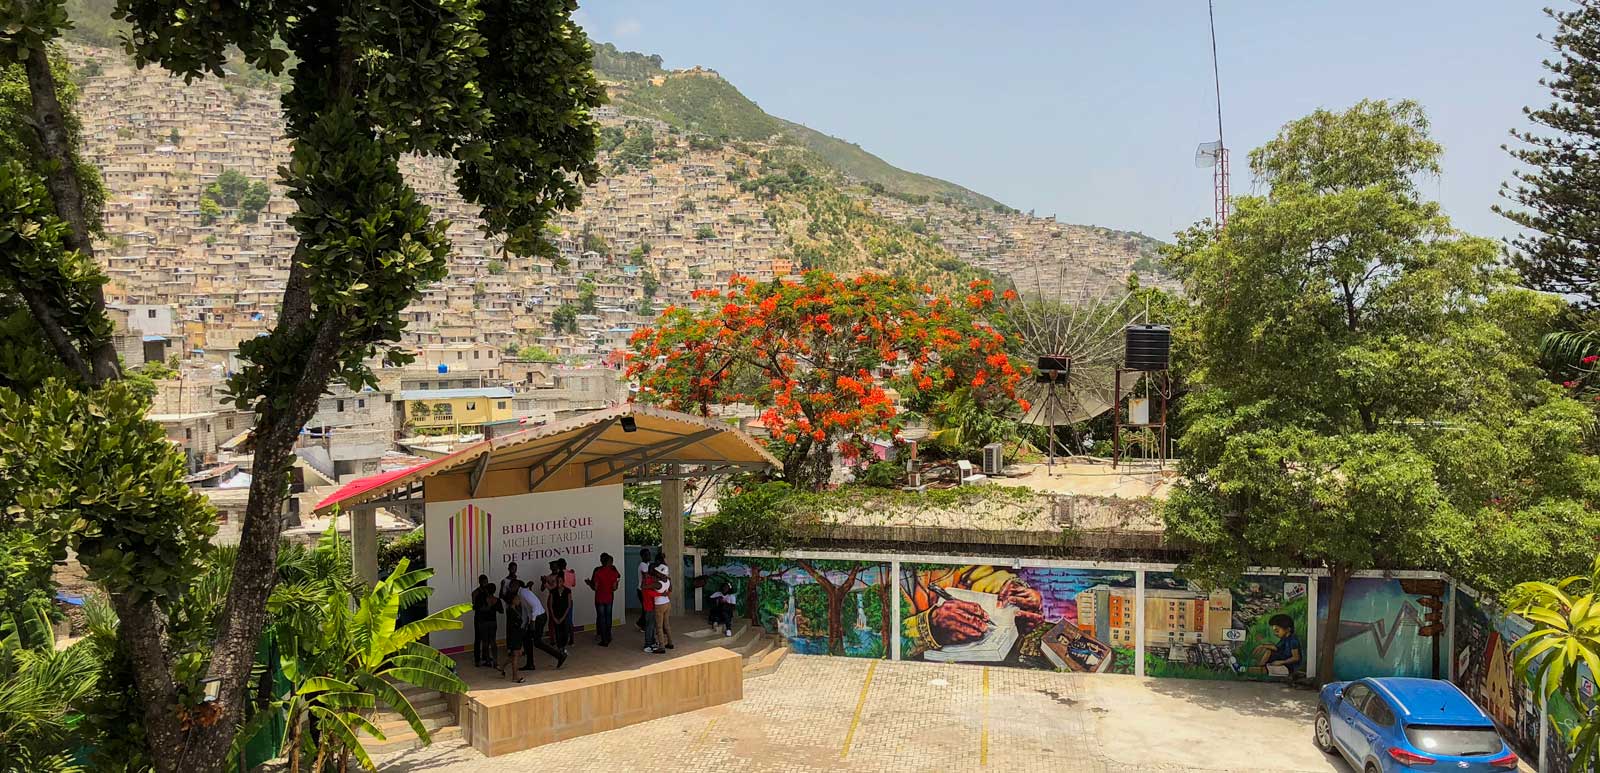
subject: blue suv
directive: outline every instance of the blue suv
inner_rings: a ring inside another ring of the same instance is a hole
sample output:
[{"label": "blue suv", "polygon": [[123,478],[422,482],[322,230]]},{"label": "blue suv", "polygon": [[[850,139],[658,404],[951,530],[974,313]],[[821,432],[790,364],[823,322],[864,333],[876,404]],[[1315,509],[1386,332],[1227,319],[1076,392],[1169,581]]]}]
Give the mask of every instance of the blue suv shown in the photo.
[{"label": "blue suv", "polygon": [[1362,773],[1390,773],[1420,769],[1466,773],[1489,773],[1517,769],[1519,760],[1499,736],[1491,719],[1462,692],[1450,682],[1415,678],[1373,678],[1331,683],[1322,689],[1314,729],[1315,744],[1326,753],[1338,752]]}]

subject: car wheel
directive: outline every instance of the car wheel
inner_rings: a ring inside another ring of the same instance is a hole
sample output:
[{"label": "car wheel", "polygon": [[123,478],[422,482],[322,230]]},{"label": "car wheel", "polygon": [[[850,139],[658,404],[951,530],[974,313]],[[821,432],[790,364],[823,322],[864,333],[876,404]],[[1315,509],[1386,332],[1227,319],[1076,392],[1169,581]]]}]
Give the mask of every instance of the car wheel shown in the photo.
[{"label": "car wheel", "polygon": [[1326,710],[1319,710],[1316,715],[1314,723],[1314,742],[1317,748],[1324,753],[1331,754],[1336,752],[1331,732],[1331,723]]}]

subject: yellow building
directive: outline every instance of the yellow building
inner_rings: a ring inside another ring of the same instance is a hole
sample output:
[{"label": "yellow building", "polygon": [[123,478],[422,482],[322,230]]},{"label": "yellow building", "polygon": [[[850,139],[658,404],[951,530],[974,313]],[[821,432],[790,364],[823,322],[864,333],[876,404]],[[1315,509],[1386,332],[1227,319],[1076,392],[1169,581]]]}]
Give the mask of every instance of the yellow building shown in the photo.
[{"label": "yellow building", "polygon": [[413,430],[448,430],[454,432],[477,432],[482,425],[514,418],[513,395],[512,390],[502,387],[476,388],[409,390],[401,391],[396,401],[397,423]]}]

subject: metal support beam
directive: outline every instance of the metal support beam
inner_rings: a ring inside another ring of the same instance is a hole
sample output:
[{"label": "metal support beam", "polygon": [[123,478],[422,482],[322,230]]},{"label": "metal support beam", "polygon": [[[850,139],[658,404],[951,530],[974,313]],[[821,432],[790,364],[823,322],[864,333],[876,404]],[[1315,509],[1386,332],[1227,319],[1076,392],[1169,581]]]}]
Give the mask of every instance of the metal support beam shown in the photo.
[{"label": "metal support beam", "polygon": [[553,474],[598,438],[617,421],[613,418],[606,420],[575,437],[529,467],[529,492],[533,491]]},{"label": "metal support beam", "polygon": [[621,466],[617,466],[618,459],[594,460],[608,465],[607,471],[599,475],[594,475],[590,464],[586,464],[585,475],[586,485],[596,485],[613,477],[619,477],[632,470],[662,459],[673,452],[689,446],[720,433],[724,430],[712,428],[704,430],[669,441],[665,441],[640,449],[641,454],[635,457],[621,459]]},{"label": "metal support beam", "polygon": [[469,496],[475,497],[486,474],[493,452],[492,446],[483,452],[469,476]]}]

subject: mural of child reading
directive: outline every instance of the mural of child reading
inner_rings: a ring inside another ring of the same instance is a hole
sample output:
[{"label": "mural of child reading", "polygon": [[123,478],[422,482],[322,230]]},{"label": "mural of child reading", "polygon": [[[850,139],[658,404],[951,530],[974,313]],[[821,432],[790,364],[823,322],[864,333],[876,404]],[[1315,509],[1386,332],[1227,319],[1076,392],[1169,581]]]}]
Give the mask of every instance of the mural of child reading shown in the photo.
[{"label": "mural of child reading", "polygon": [[1293,618],[1286,614],[1279,613],[1272,616],[1269,621],[1272,632],[1278,639],[1277,645],[1265,644],[1257,645],[1253,652],[1256,667],[1269,676],[1287,677],[1294,673],[1303,671],[1304,665],[1303,653],[1300,641],[1295,632]]}]

